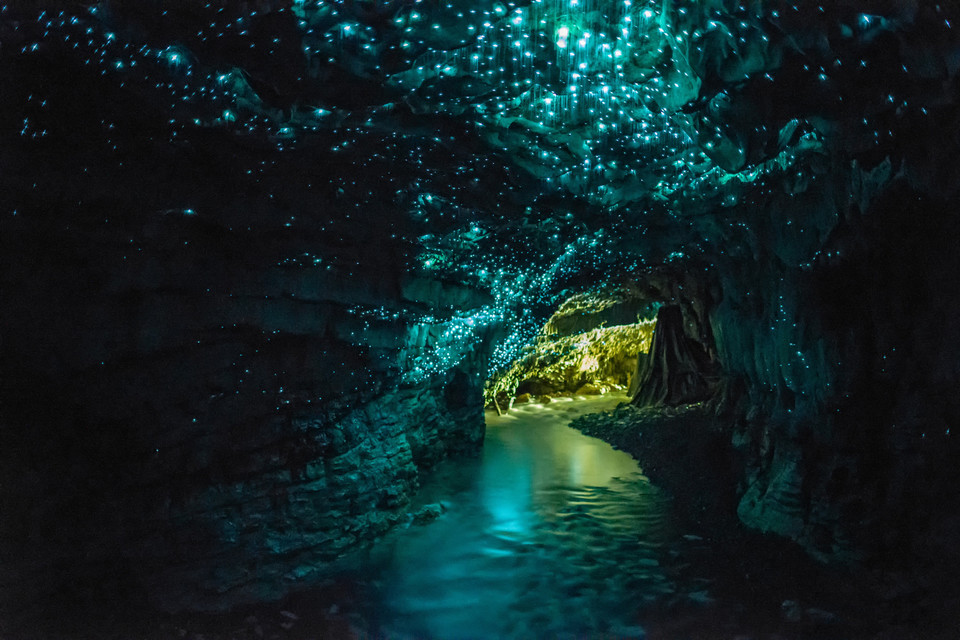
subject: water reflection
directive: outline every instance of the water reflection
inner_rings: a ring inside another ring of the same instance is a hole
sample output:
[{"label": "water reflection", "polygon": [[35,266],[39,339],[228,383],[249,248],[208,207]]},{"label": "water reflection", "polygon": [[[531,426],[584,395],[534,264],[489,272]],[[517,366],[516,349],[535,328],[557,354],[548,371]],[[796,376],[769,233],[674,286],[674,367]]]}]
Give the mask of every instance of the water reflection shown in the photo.
[{"label": "water reflection", "polygon": [[460,638],[581,636],[592,633],[613,633],[621,637],[641,636],[635,617],[639,606],[672,590],[659,568],[657,550],[667,535],[663,499],[628,455],[565,426],[577,415],[611,408],[624,398],[608,397],[521,407],[504,416],[488,415],[486,441],[480,459],[447,461],[425,479],[419,500],[442,503],[447,510],[438,520],[389,535],[365,561],[376,592],[369,595],[382,631],[387,637]]}]

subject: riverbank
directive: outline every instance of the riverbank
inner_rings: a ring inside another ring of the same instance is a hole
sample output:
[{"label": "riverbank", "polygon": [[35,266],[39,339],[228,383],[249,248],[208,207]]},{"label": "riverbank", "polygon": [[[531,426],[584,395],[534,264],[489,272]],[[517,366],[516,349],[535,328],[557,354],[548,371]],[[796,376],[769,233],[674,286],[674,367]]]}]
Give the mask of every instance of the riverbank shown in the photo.
[{"label": "riverbank", "polygon": [[955,588],[916,576],[916,572],[861,566],[824,566],[811,558],[792,542],[746,529],[736,517],[737,491],[741,461],[727,434],[719,429],[714,417],[699,405],[663,409],[637,408],[624,403],[611,412],[587,415],[569,425],[632,455],[655,484],[671,495],[682,535],[678,546],[669,550],[671,566],[677,567],[674,578],[685,587],[689,596],[653,613],[644,623],[650,640],[743,638],[777,640],[834,639],[853,640],[922,640],[955,638]]}]

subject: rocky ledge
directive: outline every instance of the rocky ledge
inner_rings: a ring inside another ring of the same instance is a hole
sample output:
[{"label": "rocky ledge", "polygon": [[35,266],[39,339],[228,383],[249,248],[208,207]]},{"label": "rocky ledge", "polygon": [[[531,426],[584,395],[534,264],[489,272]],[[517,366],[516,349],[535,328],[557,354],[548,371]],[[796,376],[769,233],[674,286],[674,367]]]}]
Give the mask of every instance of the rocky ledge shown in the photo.
[{"label": "rocky ledge", "polygon": [[703,404],[666,408],[640,408],[623,403],[613,411],[580,417],[569,425],[636,457],[645,473],[671,496],[682,540],[667,551],[671,558],[664,564],[673,567],[682,592],[705,590],[700,603],[686,597],[646,620],[650,640],[683,637],[714,638],[837,638],[869,640],[955,638],[955,622],[950,613],[960,607],[960,590],[951,578],[957,567],[934,569],[932,560],[910,555],[882,564],[826,564],[815,560],[797,543],[746,527],[736,514],[745,486],[737,486],[744,460],[714,414]]}]

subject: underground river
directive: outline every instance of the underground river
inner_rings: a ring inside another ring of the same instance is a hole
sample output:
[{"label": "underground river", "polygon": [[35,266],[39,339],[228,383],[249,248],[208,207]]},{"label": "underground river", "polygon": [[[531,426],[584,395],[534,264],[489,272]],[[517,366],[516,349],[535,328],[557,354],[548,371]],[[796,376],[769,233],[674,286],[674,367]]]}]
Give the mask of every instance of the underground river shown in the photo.
[{"label": "underground river", "polygon": [[604,396],[575,401],[560,399],[546,405],[519,405],[502,417],[488,411],[486,440],[479,458],[446,461],[425,478],[417,502],[442,506],[443,513],[434,520],[394,532],[375,545],[360,561],[367,586],[365,617],[379,633],[391,638],[581,637],[585,634],[608,633],[620,638],[643,637],[637,611],[674,591],[660,567],[663,546],[671,537],[665,498],[645,477],[631,456],[566,426],[574,417],[614,408],[625,396]]},{"label": "underground river", "polygon": [[[633,457],[566,425],[579,416],[611,410],[626,399],[622,394],[516,406],[504,417],[488,411],[485,443],[479,455],[446,460],[421,477],[421,487],[410,510],[418,515],[372,544],[325,568],[323,581],[280,601],[266,601],[219,614],[160,614],[133,607],[126,611],[104,603],[69,621],[52,617],[36,621],[30,637],[46,640],[106,640],[187,638],[191,640],[312,640],[317,639],[436,640],[558,638],[676,640],[680,638],[782,640],[881,638],[876,632],[891,625],[889,620],[867,614],[870,593],[843,573],[823,572],[796,550],[754,534],[678,524],[676,504],[646,478]],[[673,422],[669,430],[684,438],[680,423]],[[644,431],[645,446],[652,446],[651,432]],[[76,629],[64,634],[66,622]]]}]

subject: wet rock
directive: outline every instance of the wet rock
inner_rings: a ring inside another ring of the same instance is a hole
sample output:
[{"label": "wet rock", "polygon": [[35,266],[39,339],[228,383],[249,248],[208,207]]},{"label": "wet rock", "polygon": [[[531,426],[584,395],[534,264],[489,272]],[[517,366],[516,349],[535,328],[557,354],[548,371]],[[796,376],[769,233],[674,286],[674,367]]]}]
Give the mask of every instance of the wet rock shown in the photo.
[{"label": "wet rock", "polygon": [[551,395],[597,395],[605,390],[626,388],[636,368],[638,356],[649,348],[654,320],[639,320],[652,314],[648,300],[626,290],[610,292],[574,295],[564,302],[545,324],[533,344],[524,351],[524,355],[490,382],[486,390],[488,405],[492,405],[493,393],[509,396],[510,392],[534,396]]},{"label": "wet rock", "polygon": [[762,481],[755,480],[742,498],[737,513],[744,523],[763,532],[771,531],[792,539],[798,538],[805,527],[803,504],[801,494],[803,478],[799,468],[799,452],[785,453],[779,448],[770,467],[770,478]]},{"label": "wet rock", "polygon": [[533,396],[541,396],[558,392],[558,387],[550,382],[537,378],[532,378],[523,381],[517,389],[521,394],[525,394]]},{"label": "wet rock", "polygon": [[413,516],[413,523],[422,524],[434,520],[440,517],[446,510],[441,503],[436,503],[427,505],[418,510]]}]

